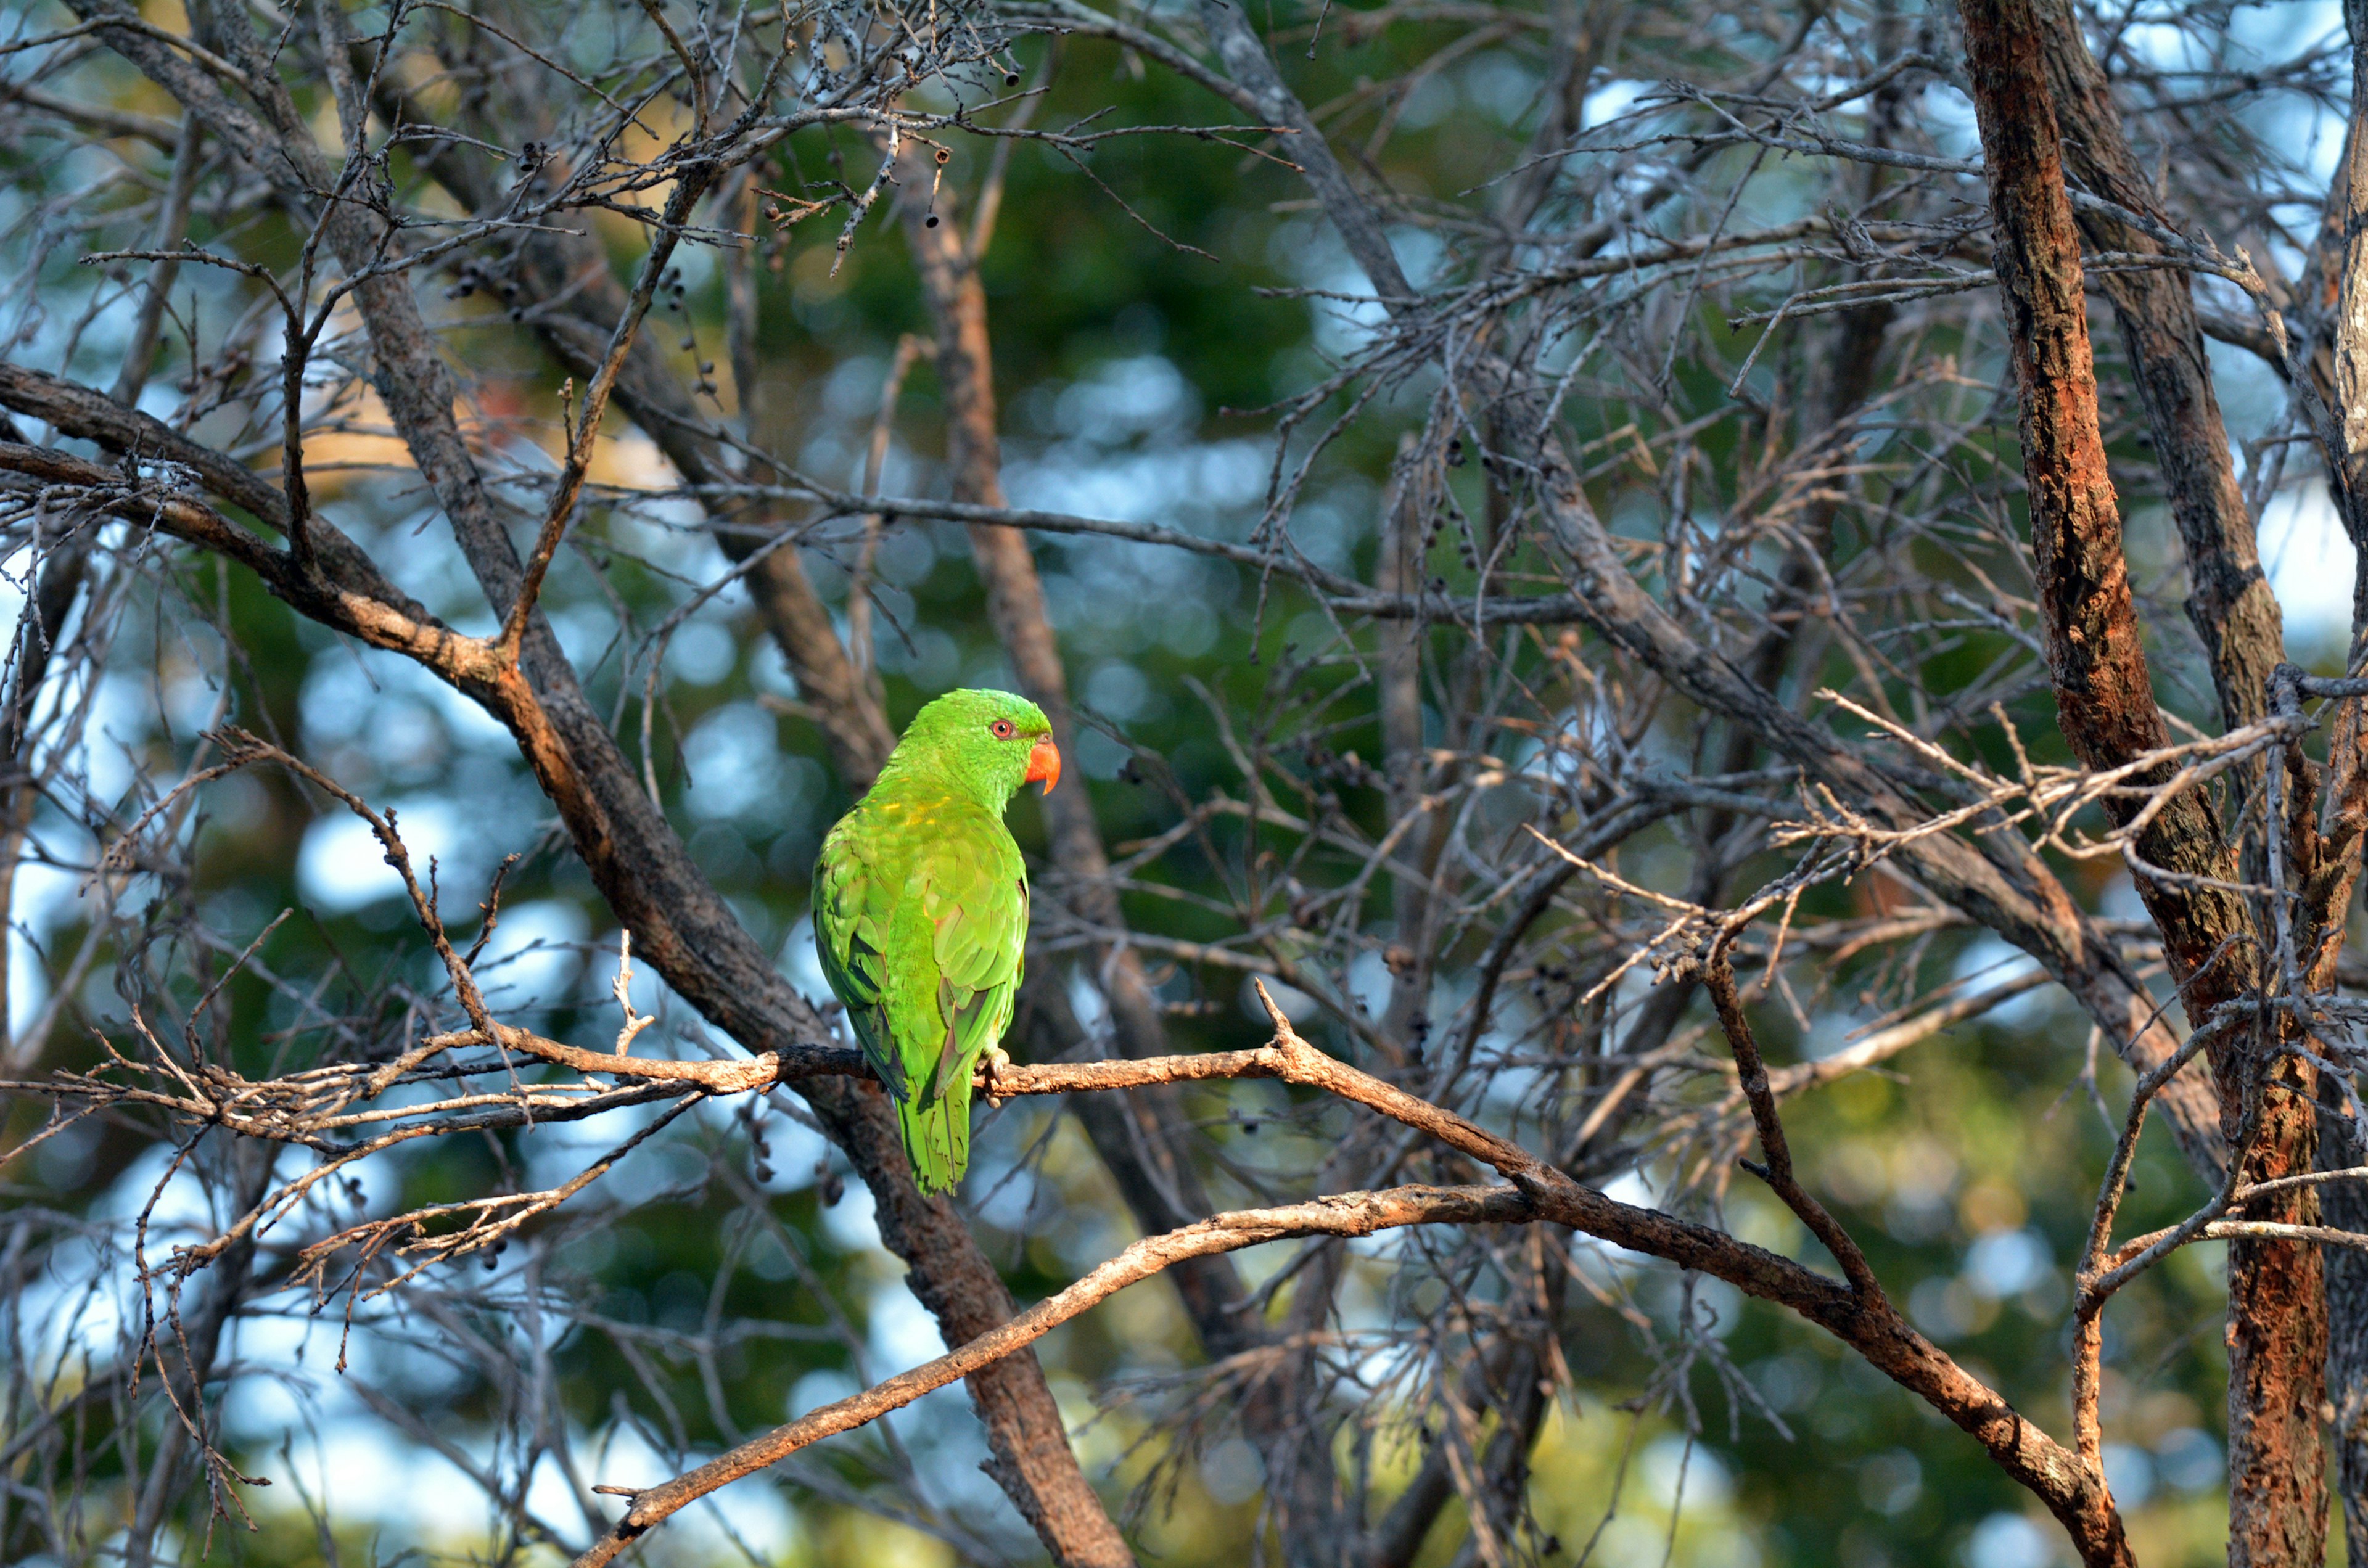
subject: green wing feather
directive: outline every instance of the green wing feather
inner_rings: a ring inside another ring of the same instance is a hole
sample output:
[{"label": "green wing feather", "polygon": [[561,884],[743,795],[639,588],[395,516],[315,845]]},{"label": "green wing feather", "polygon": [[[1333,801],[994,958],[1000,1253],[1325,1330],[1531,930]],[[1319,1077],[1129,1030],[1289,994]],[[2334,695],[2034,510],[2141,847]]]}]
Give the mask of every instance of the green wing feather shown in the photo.
[{"label": "green wing feather", "polygon": [[842,1003],[867,1059],[896,1099],[904,1140],[923,1193],[943,1190],[958,1181],[967,1165],[971,1082],[978,1055],[997,1043],[1009,1023],[1022,968],[1029,907],[1024,866],[1007,827],[983,808],[961,800],[913,800],[874,795],[832,829],[817,864],[813,906],[818,949],[826,978]]}]

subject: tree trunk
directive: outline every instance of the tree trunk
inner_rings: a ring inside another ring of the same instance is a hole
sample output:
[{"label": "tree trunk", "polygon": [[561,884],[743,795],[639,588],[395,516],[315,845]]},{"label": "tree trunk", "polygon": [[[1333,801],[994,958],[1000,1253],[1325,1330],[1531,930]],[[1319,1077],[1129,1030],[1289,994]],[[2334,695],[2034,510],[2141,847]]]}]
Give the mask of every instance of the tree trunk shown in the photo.
[{"label": "tree trunk", "polygon": [[[2048,658],[2064,733],[2084,765],[2109,768],[2169,743],[2154,699],[2100,427],[2077,231],[2063,180],[2063,156],[2044,58],[2046,31],[2029,0],[1970,0],[1962,12],[1990,187],[1997,267],[2009,325],[2021,406],[2020,430]],[[2316,1244],[2244,1237],[2229,1243],[2230,1563],[2297,1568],[2323,1559],[2327,1504],[2317,1419],[2327,1336],[2320,1260]],[[2135,841],[2143,863],[2220,884],[2138,875],[2138,888],[2158,926],[2192,1024],[2253,987],[2260,946],[2232,884],[2237,866],[2203,795],[2192,790],[2172,801]],[[2306,1067],[2234,1042],[2213,1052],[2224,1129],[2232,1138],[2259,1096],[2260,1130],[2244,1170],[2249,1179],[2266,1179],[2309,1171],[2316,1155],[2315,1078]],[[2297,1224],[2316,1222],[2317,1195],[2310,1187],[2285,1190],[2248,1209],[2246,1218]]]}]

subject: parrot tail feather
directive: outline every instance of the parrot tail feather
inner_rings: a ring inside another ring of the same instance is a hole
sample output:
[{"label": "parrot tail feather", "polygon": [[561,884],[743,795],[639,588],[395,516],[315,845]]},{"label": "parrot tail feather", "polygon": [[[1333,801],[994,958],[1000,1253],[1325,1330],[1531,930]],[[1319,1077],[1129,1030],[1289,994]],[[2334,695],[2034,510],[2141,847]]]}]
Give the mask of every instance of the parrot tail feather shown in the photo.
[{"label": "parrot tail feather", "polygon": [[965,1174],[969,1153],[971,1075],[962,1072],[946,1074],[942,1094],[925,1100],[917,1094],[898,1101],[897,1109],[905,1143],[918,1188],[925,1197],[951,1189]]}]

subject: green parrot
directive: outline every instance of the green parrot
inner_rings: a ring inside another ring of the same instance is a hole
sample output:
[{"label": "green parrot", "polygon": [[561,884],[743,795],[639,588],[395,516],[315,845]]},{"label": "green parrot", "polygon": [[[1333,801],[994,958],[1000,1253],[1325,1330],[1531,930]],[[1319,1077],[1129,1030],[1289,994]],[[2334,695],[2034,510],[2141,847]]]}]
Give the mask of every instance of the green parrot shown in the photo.
[{"label": "green parrot", "polygon": [[967,1168],[972,1078],[981,1053],[995,1051],[1009,1022],[1023,968],[1030,896],[1024,864],[1002,813],[1022,783],[1042,780],[1047,794],[1058,780],[1061,759],[1043,712],[1024,699],[999,691],[962,688],[932,699],[915,717],[869,791],[827,834],[815,867],[812,915],[821,964],[871,1065],[893,1096],[918,1187],[926,1195],[951,1188]]}]

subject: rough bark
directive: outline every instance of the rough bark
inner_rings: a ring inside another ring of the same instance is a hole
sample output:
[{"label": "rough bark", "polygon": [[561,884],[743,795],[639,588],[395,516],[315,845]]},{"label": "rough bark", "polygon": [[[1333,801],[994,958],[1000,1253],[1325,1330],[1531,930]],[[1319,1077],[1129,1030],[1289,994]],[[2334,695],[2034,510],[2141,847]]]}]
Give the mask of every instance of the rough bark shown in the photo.
[{"label": "rough bark", "polygon": [[[2325,1289],[2329,1309],[2326,1382],[2338,1487],[2343,1505],[2347,1562],[2368,1562],[2368,1312],[2357,1309],[2368,1297],[2368,1253],[2345,1246],[2325,1251]],[[2351,1169],[2368,1164],[2368,1143],[2338,1098],[2322,1102],[2320,1164],[2324,1169]],[[2357,1182],[2335,1182],[2326,1185],[2321,1197],[2320,1223],[2349,1231],[2368,1233],[2368,1189]]]},{"label": "rough bark", "polygon": [[[1973,90],[1987,164],[1998,278],[2006,310],[2021,407],[2019,426],[2048,658],[2063,731],[2082,762],[2114,767],[2169,743],[2155,700],[2128,580],[2118,510],[2100,431],[2077,229],[2063,182],[2062,153],[2044,63],[2044,28],[2030,0],[1972,0],[1962,8]],[[2230,1563],[2304,1565],[2322,1559],[2327,1522],[2322,1452],[2317,1431],[2326,1324],[2319,1251],[2308,1244],[2246,1237],[2231,1243],[2229,1292]],[[2139,889],[2162,934],[2192,1020],[2248,989],[2260,965],[2246,909],[2231,892],[2139,872]],[[2246,1174],[2267,1180],[2310,1170],[2316,1156],[2315,1084],[2307,1069],[2289,1062],[2269,1067],[2240,1044],[2213,1053],[2225,1129],[2233,1133],[2256,1095],[2262,1096],[2261,1130]],[[2174,801],[2137,840],[2148,866],[2232,883],[2237,866],[2203,800],[2192,790]],[[2299,1187],[2248,1210],[2248,1218],[2305,1224],[2317,1221],[2316,1192]]]},{"label": "rough bark", "polygon": [[[2233,1568],[2303,1568],[2323,1562],[2328,1525],[2324,1452],[2319,1432],[2328,1329],[2324,1255],[2315,1244],[2237,1236],[2229,1240],[2229,1562]],[[2270,1085],[2258,1155],[2247,1169],[2260,1180],[2309,1171],[2316,1161],[2318,1129],[2311,1083]],[[2246,1218],[2301,1226],[2322,1223],[2317,1189],[2305,1187],[2248,1207]]]},{"label": "rough bark", "polygon": [[[2368,6],[2348,0],[2344,12],[2352,47],[2351,123],[2328,208],[2335,254],[2330,259],[2334,292],[2333,413],[2342,442],[2342,451],[2328,455],[2336,498],[2356,549],[2368,540],[2368,290],[2362,286],[2368,268],[2368,85],[2360,71],[2368,59]],[[2354,628],[2368,624],[2368,551],[2363,551],[2355,578]]]},{"label": "rough bark", "polygon": [[[2239,726],[2262,716],[2269,676],[2283,656],[2283,617],[2260,565],[2255,529],[2237,479],[2188,274],[2181,269],[2111,270],[2095,280],[2112,304],[2168,500],[2184,547],[2190,580],[2188,611],[2209,657],[2225,725]],[[2043,51],[2066,167],[2083,187],[2124,208],[2169,222],[2128,141],[2109,82],[2086,45],[2068,0],[2038,0]],[[2160,244],[2145,231],[2089,209],[2078,218],[2092,251],[2160,255]]]},{"label": "rough bark", "polygon": [[[2354,0],[2344,7],[2352,51],[2351,127],[2326,209],[2321,252],[2325,262],[2305,276],[2317,280],[2322,298],[2305,299],[2305,308],[2326,320],[2333,409],[2344,450],[2328,454],[2330,485],[2356,549],[2368,535],[2368,8]],[[2349,1562],[2368,1562],[2368,1255],[2328,1248],[2324,1266],[2328,1324],[2325,1381]],[[2342,888],[2319,901],[2318,917],[2340,926],[2348,915],[2360,857],[2363,811],[2368,805],[2368,731],[2358,701],[2341,703],[2330,732],[2328,801],[2321,818],[2325,854],[2349,875]],[[2339,1170],[2368,1164],[2368,1142],[2331,1083],[2320,1097],[2321,1167]],[[2368,1189],[2355,1182],[2335,1182],[2320,1191],[2322,1222],[2349,1229],[2368,1227]],[[2368,551],[2357,559],[2349,668],[2357,675],[2368,661]]]},{"label": "rough bark", "polygon": [[[2107,471],[2087,324],[2078,234],[2063,183],[2063,163],[2039,47],[2043,29],[2026,0],[1965,6],[1965,33],[1990,184],[1996,263],[2006,309],[2021,410],[2019,427],[2045,645],[2062,730],[2078,758],[2092,767],[2114,767],[2169,744],[2169,733],[2157,706],[2129,580],[2118,503]],[[2185,983],[2249,923],[2240,899],[2218,889],[2186,886],[2139,873],[2139,888],[2165,937],[2192,1017],[2244,990],[2255,962],[2249,946],[2224,956],[2199,983]],[[2189,790],[2164,810],[2137,843],[2147,866],[2232,882],[2236,861],[2201,795]]]}]

